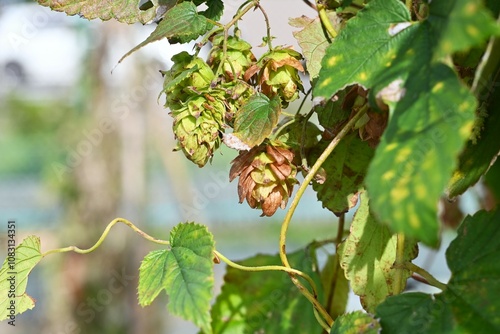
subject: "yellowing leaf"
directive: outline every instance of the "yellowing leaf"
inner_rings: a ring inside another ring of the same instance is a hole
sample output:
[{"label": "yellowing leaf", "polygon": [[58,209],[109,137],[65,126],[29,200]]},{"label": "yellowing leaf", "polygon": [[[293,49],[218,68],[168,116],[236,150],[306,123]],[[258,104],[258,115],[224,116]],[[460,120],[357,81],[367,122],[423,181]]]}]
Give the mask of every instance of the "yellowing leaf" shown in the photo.
[{"label": "yellowing leaf", "polygon": [[[359,295],[362,305],[368,312],[373,313],[376,307],[388,297],[393,294],[396,281],[396,270],[403,270],[402,280],[400,284],[405,287],[407,278],[412,274],[407,270],[392,268],[396,257],[396,250],[397,236],[392,234],[388,227],[379,223],[370,213],[368,197],[364,191],[361,195],[361,203],[352,223],[349,236],[342,245],[339,250],[341,258],[340,262],[355,294]],[[417,253],[416,243],[406,242],[405,247],[405,260],[410,261],[416,257]]]},{"label": "yellowing leaf", "polygon": [[144,11],[139,9],[139,0],[37,0],[37,2],[43,6],[49,7],[53,10],[63,12],[69,15],[80,15],[90,20],[99,18],[104,21],[115,19],[121,22],[132,24],[137,22],[146,23],[152,20],[156,14],[156,5]]}]

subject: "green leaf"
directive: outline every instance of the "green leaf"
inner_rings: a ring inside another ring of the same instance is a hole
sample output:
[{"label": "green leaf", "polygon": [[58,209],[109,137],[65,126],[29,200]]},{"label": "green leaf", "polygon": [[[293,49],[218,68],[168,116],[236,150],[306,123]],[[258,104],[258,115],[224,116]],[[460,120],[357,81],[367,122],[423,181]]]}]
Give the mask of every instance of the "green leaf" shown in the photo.
[{"label": "green leaf", "polygon": [[[212,326],[214,334],[231,333],[276,333],[285,334],[308,333],[321,333],[321,328],[315,318],[311,304],[295,287],[286,273],[273,271],[255,272],[248,272],[228,267],[221,293],[218,297],[212,309]],[[299,269],[310,275],[319,285],[319,278],[313,270],[315,264],[309,252],[305,250],[300,250],[288,255],[292,267]],[[280,259],[278,255],[257,255],[237,263],[247,266],[259,266],[280,264]]]},{"label": "green leaf", "polygon": [[[373,313],[376,307],[388,297],[393,294],[396,281],[396,270],[403,270],[402,280],[400,284],[405,287],[407,278],[412,274],[407,270],[392,268],[396,257],[397,236],[392,234],[388,227],[378,223],[370,213],[368,196],[362,191],[360,206],[351,225],[349,236],[339,249],[339,253],[341,257],[341,267],[345,270],[346,276],[349,280],[354,293],[360,296],[361,303],[368,312]],[[416,243],[407,241],[405,245],[404,259],[409,262],[416,257],[418,252]]]},{"label": "green leaf", "polygon": [[271,133],[273,129],[277,124],[279,115],[281,111],[279,98],[276,96],[270,99],[265,95],[261,93],[257,93],[249,98],[236,113],[234,124],[234,135],[247,145],[251,147],[258,145],[264,141]]},{"label": "green leaf", "polygon": [[343,315],[335,320],[334,324],[330,332],[332,334],[376,334],[380,333],[380,325],[377,320],[370,315],[361,311],[357,311],[355,312]]},{"label": "green leaf", "polygon": [[[321,66],[321,59],[325,56],[326,49],[330,42],[323,28],[319,17],[312,19],[305,16],[303,16],[296,18],[290,18],[289,23],[292,27],[303,28],[300,31],[292,32],[302,50],[302,53],[306,60],[307,71],[308,71],[312,80],[318,76]],[[336,30],[340,30],[340,21],[335,12],[329,11],[327,15]]]},{"label": "green leaf", "polygon": [[432,3],[431,10],[432,20],[437,20],[436,25],[441,28],[435,31],[441,34],[436,36],[439,40],[439,45],[437,51],[437,56],[444,56],[462,50],[466,50],[481,43],[486,40],[492,35],[500,33],[500,28],[492,18],[491,14],[485,8],[481,0],[455,0],[453,1],[440,1]]},{"label": "green leaf", "polygon": [[204,11],[199,13],[202,15],[214,21],[218,21],[221,17],[223,13],[224,9],[224,4],[222,0],[207,0],[206,4],[208,8]]},{"label": "green leaf", "polygon": [[[281,130],[280,134],[277,139],[283,143],[290,147],[297,152],[300,152],[302,146],[306,152],[318,144],[318,138],[321,132],[317,126],[313,123],[308,121],[304,124],[306,118],[301,118],[286,126],[286,127]],[[303,137],[303,135],[304,125],[305,127],[305,132]]]},{"label": "green leaf", "polygon": [[474,86],[477,95],[482,104],[478,111],[472,137],[468,142],[464,150],[460,155],[457,169],[454,172],[448,186],[448,196],[452,198],[464,193],[467,189],[473,185],[486,173],[492,162],[496,157],[500,150],[500,142],[497,131],[500,127],[500,99],[498,99],[500,92],[500,38],[496,38],[489,42],[488,50],[477,70]]},{"label": "green leaf", "polygon": [[321,280],[325,296],[323,304],[328,312],[332,317],[334,319],[345,313],[348,299],[349,289],[349,284],[343,270],[340,266],[338,253],[329,256],[326,264],[321,274]]},{"label": "green leaf", "polygon": [[329,99],[324,106],[319,105],[314,108],[318,118],[319,124],[329,131],[333,132],[334,129],[338,129],[340,125],[348,120],[351,113],[351,108],[343,108],[343,103],[345,99],[350,88],[347,88],[347,90],[342,90],[336,94],[337,99]]},{"label": "green leaf", "polygon": [[[40,239],[36,236],[27,236],[15,249],[14,260],[8,258],[13,254],[9,254],[14,250],[9,247],[7,256],[0,270],[0,321],[7,319],[14,320],[9,316],[23,313],[27,310],[32,309],[35,305],[35,300],[26,294],[26,289],[28,280],[28,276],[34,267],[38,264],[42,257],[40,250]],[[9,308],[14,301],[15,314],[11,314]],[[15,289],[10,290],[13,283]]]},{"label": "green leaf", "polygon": [[156,10],[156,5],[144,11],[139,9],[139,0],[37,0],[38,3],[43,6],[49,7],[53,10],[66,13],[68,15],[79,15],[90,20],[99,18],[104,21],[115,19],[118,21],[130,24],[138,22],[147,23],[155,18]]},{"label": "green leaf", "polygon": [[481,211],[472,216],[468,216],[459,228],[457,237],[450,245],[446,253],[446,257],[452,276],[444,293],[433,296],[420,293],[404,294],[389,298],[377,308],[377,317],[381,318],[381,323],[385,333],[410,333],[414,332],[433,333],[500,333],[500,316],[499,312],[500,278],[500,230],[497,225],[500,220],[500,209],[492,212]]},{"label": "green leaf", "polygon": [[[363,182],[370,162],[374,153],[374,149],[369,146],[367,142],[363,141],[358,137],[357,133],[353,132],[342,139],[338,145],[322,166],[326,174],[326,180],[321,184],[314,181],[313,188],[317,193],[318,200],[322,201],[323,207],[327,208],[338,215],[347,211],[357,204],[359,190],[363,187]],[[330,141],[323,140],[312,150],[309,157],[309,164],[312,165],[328,145]]]},{"label": "green leaf", "polygon": [[211,26],[208,22],[206,17],[198,14],[196,7],[192,2],[187,1],[176,5],[165,13],[163,19],[149,37],[124,55],[119,61],[119,63],[131,54],[141,48],[150,43],[166,38],[172,39],[173,38],[182,43],[186,43],[197,38],[209,30]]},{"label": "green leaf", "polygon": [[[366,182],[372,201],[373,210],[382,222],[389,224],[394,229],[431,245],[436,245],[438,240],[437,203],[454,167],[454,162],[470,132],[476,106],[475,99],[449,66],[441,62],[442,46],[450,36],[457,38],[460,30],[454,29],[455,24],[451,20],[464,11],[464,1],[452,1],[436,0],[431,3],[429,18],[420,22],[410,22],[409,12],[401,1],[372,0],[355,18],[350,20],[328,49],[323,61],[319,79],[314,91],[315,96],[328,98],[347,85],[358,83],[370,89],[370,101],[381,100],[390,106],[391,115],[389,123],[369,169]],[[446,13],[441,12],[445,3],[453,3],[452,10]],[[481,34],[473,41],[477,44],[484,40],[485,35]],[[467,20],[459,23],[466,26],[476,22]],[[472,45],[470,41],[460,47]]]},{"label": "green leaf", "polygon": [[213,237],[204,226],[192,223],[178,224],[170,233],[170,250],[160,250],[149,253],[144,259],[140,267],[139,284],[138,288],[139,302],[141,306],[149,305],[164,288],[170,298],[168,308],[170,312],[193,322],[207,333],[211,333],[210,328],[210,304],[214,282],[213,265],[213,258],[214,244]]}]

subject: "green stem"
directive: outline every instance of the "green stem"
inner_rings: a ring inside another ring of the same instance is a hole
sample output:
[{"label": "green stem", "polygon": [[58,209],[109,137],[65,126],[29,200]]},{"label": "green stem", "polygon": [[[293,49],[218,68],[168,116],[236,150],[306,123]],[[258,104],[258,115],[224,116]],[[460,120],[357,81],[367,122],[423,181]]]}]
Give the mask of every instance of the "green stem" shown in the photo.
[{"label": "green stem", "polygon": [[336,31],[332,25],[327,15],[325,6],[324,5],[317,2],[317,8],[320,19],[324,27],[332,38],[334,38],[338,35]]},{"label": "green stem", "polygon": [[55,253],[74,252],[81,254],[86,254],[92,252],[100,246],[103,242],[109,233],[112,227],[118,223],[122,223],[128,226],[140,235],[145,239],[153,242],[159,244],[166,245],[170,245],[169,241],[157,239],[147,234],[138,228],[132,223],[126,219],[122,218],[116,218],[108,224],[108,225],[97,242],[91,247],[87,249],[82,249],[76,246],[72,246],[56,249],[50,250],[42,254],[42,257]]},{"label": "green stem", "polygon": [[[293,199],[289,209],[282,224],[280,235],[279,247],[280,257],[284,266],[290,268],[291,268],[286,253],[286,235],[291,219],[300,200],[310,182],[311,182],[321,166],[338,144],[342,138],[344,138],[354,126],[357,121],[367,110],[367,108],[363,108],[354,116],[330,143],[311,168],[297,192],[297,193]],[[313,304],[318,311],[324,318],[330,327],[333,323],[333,320],[326,310],[321,305],[317,300],[313,300]],[[290,275],[293,282],[305,296],[309,299],[307,295],[304,292],[304,288],[296,278],[292,275]],[[319,308],[315,306],[319,303]]]},{"label": "green stem", "polygon": [[271,28],[268,16],[264,9],[259,5],[261,4],[257,4],[256,6],[262,13],[263,14],[266,25],[267,37],[267,42],[268,48],[270,52],[273,50],[272,43]]},{"label": "green stem", "polygon": [[404,265],[405,268],[411,271],[416,273],[425,279],[428,283],[428,284],[437,288],[444,291],[447,287],[447,285],[437,280],[437,279],[424,269],[410,262],[406,262]]},{"label": "green stem", "polygon": [[314,109],[311,109],[305,117],[304,122],[302,129],[301,142],[300,149],[301,165],[304,171],[308,172],[309,171],[305,150],[305,141],[307,129],[307,125],[308,121],[314,112]]},{"label": "green stem", "polygon": [[342,241],[342,240],[344,233],[345,217],[345,213],[342,213],[339,217],[338,223],[338,227],[336,239],[336,246],[338,246]]},{"label": "green stem", "polygon": [[396,254],[396,258],[394,263],[394,267],[396,271],[395,273],[394,290],[394,294],[400,294],[403,290],[403,274],[405,269],[404,266],[405,261],[404,257],[405,245],[405,235],[402,233],[398,233],[397,236]]}]

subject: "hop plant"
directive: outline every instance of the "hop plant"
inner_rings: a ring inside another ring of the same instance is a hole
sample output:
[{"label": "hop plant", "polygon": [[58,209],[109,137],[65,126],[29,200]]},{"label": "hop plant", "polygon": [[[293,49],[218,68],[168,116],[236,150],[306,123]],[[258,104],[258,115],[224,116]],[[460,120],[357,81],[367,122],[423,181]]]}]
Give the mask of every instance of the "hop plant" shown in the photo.
[{"label": "hop plant", "polygon": [[219,95],[206,93],[203,95],[190,97],[181,107],[170,113],[174,117],[173,132],[178,141],[178,147],[174,150],[182,150],[186,157],[200,167],[203,167],[213,155],[214,151],[220,146],[221,140],[221,134],[223,130],[223,120],[225,112],[225,104]]},{"label": "hop plant", "polygon": [[262,215],[271,216],[277,211],[278,207],[284,209],[296,183],[297,167],[292,163],[294,155],[291,151],[286,148],[277,145],[269,144],[262,144],[247,151],[241,151],[239,155],[232,161],[232,166],[230,170],[230,182],[239,176],[238,188],[239,202],[242,203],[245,199],[251,208],[255,208],[262,209],[263,213]]},{"label": "hop plant", "polygon": [[264,54],[257,64],[252,65],[245,73],[244,78],[249,82],[256,74],[256,83],[260,86],[263,93],[270,97],[272,96],[279,95],[281,99],[283,107],[287,107],[289,103],[297,99],[299,95],[299,90],[303,90],[302,82],[299,76],[298,72],[305,72],[300,60],[302,58],[301,54],[289,48],[277,48],[270,52]]},{"label": "hop plant", "polygon": [[[256,59],[251,50],[251,45],[245,41],[236,36],[229,36],[227,40],[227,44],[226,59],[223,65],[223,71],[226,81],[232,81],[236,79],[242,79],[244,74],[248,68],[256,62]],[[212,50],[209,57],[208,62],[215,71],[219,67],[223,57],[223,43],[224,35],[216,35],[213,39],[214,48]]]}]

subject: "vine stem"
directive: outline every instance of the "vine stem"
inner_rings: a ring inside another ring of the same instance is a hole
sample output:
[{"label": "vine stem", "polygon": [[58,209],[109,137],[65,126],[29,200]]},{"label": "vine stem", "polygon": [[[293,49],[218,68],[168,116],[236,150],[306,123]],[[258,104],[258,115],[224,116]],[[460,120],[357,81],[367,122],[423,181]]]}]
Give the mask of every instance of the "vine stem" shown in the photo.
[{"label": "vine stem", "polygon": [[264,9],[260,6],[260,3],[257,3],[256,6],[262,13],[263,14],[266,25],[267,37],[267,42],[268,48],[270,52],[273,50],[272,43],[271,28],[268,16]]},{"label": "vine stem", "polygon": [[126,219],[122,218],[116,218],[108,224],[98,241],[91,247],[87,249],[82,249],[76,246],[72,246],[50,250],[42,254],[42,257],[55,253],[74,252],[81,254],[91,253],[101,245],[109,233],[109,232],[113,226],[119,223],[123,223],[139,234],[143,238],[157,244],[166,245],[170,245],[169,241],[158,239],[151,236],[141,230],[132,223]]},{"label": "vine stem", "polygon": [[396,256],[394,264],[395,271],[394,294],[400,294],[403,290],[403,274],[405,269],[404,265],[405,261],[404,259],[405,243],[405,235],[402,233],[398,233],[397,235]]},{"label": "vine stem", "polygon": [[[286,236],[291,219],[302,196],[309,184],[311,182],[321,166],[338,144],[342,138],[344,138],[354,126],[357,121],[365,114],[368,108],[363,108],[351,119],[330,143],[320,156],[307,174],[293,199],[282,224],[280,234],[279,249],[281,261],[285,267],[291,268],[286,253]],[[314,306],[327,322],[329,326],[332,326],[333,320],[328,313],[318,301],[315,297],[312,302]],[[305,292],[309,293],[296,278],[292,273],[291,277],[292,281],[303,294],[309,299]]]},{"label": "vine stem", "polygon": [[334,38],[337,36],[337,32],[333,26],[332,25],[327,15],[325,6],[322,4],[317,2],[316,6],[317,8],[320,19],[324,27],[332,38]]},{"label": "vine stem", "polygon": [[312,302],[315,307],[315,315],[317,319],[320,324],[326,331],[330,331],[330,325],[325,323],[321,317],[317,314],[316,307],[322,307],[317,300],[317,287],[315,283],[311,277],[305,273],[299,270],[288,267],[278,265],[258,266],[253,267],[245,266],[236,263],[230,260],[225,256],[216,250],[214,250],[214,254],[221,260],[229,266],[239,270],[252,272],[269,271],[283,271],[289,274],[297,275],[305,279],[309,284],[313,290],[313,294],[306,290],[301,290],[302,294],[307,294],[306,296],[308,300]]},{"label": "vine stem", "polygon": [[447,287],[447,285],[437,280],[437,279],[424,269],[410,262],[406,262],[405,264],[404,262],[404,268],[416,273],[425,279],[429,285],[433,286],[439,289],[444,291]]}]

